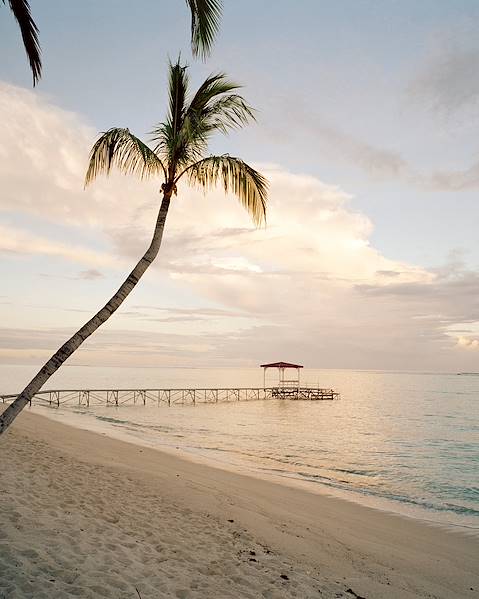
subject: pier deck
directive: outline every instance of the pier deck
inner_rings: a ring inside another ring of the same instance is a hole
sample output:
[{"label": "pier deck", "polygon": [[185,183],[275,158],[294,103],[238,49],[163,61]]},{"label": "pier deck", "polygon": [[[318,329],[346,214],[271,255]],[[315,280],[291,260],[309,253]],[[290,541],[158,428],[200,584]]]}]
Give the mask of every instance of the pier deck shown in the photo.
[{"label": "pier deck", "polygon": [[[294,387],[279,387],[233,388],[176,388],[154,389],[117,389],[47,390],[38,392],[33,398],[31,403],[44,406],[57,407],[61,405],[92,406],[150,405],[194,405],[198,403],[211,403],[278,399],[301,400],[333,400],[339,398],[339,393],[331,389],[308,386]],[[0,401],[7,402],[13,401],[18,395],[14,394],[0,394]]]}]

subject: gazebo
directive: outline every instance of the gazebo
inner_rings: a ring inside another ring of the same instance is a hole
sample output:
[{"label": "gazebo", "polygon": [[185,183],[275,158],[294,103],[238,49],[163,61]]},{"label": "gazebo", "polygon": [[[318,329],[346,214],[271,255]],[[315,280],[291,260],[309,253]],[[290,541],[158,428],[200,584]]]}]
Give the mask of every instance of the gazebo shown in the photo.
[{"label": "gazebo", "polygon": [[[264,371],[264,388],[266,388],[266,370],[269,368],[277,368],[279,377],[278,386],[281,387],[300,387],[300,370],[304,366],[296,364],[281,361],[276,363],[264,364],[260,366]],[[291,369],[296,370],[297,375],[295,379],[285,379],[285,369]]]}]

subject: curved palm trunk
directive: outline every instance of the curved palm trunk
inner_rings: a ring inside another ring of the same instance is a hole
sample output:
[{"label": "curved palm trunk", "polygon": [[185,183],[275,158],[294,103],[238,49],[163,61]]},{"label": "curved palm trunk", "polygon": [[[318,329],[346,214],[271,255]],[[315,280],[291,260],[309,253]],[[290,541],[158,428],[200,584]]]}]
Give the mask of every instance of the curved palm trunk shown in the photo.
[{"label": "curved palm trunk", "polygon": [[103,324],[107,321],[114,312],[118,309],[156,257],[160,249],[166,217],[168,212],[172,191],[167,189],[164,193],[151,244],[143,256],[114,295],[100,311],[83,326],[51,357],[37,374],[13,402],[0,416],[0,435],[4,432],[26,405],[30,402],[32,398],[42,387],[45,383],[80,346],[90,336]]}]

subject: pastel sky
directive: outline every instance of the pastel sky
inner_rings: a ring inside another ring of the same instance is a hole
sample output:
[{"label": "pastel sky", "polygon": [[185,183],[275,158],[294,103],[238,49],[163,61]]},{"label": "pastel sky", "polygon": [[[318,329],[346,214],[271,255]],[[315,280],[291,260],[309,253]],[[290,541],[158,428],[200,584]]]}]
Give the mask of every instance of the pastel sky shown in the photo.
[{"label": "pastel sky", "polygon": [[164,243],[158,261],[119,311],[70,361],[79,364],[135,366],[254,366],[263,361],[281,359],[316,367],[449,371],[479,370],[479,35],[479,3],[475,0],[342,0],[334,3],[315,0],[226,0],[221,33],[208,63],[193,60],[189,47],[189,14],[183,0],[83,0],[31,0],[43,48],[44,77],[34,90],[17,27],[9,10],[0,3],[0,360],[4,363],[39,364],[108,299],[148,244],[158,206],[160,182],[142,182],[116,174],[82,190],[89,151],[99,131],[123,125],[142,137],[166,115],[166,60],[179,54],[189,63],[193,87],[212,71],[223,70],[244,86],[243,94],[258,110],[257,123],[212,143],[210,151],[240,156],[270,178],[268,228],[256,230],[236,200],[218,191],[206,195],[182,186],[169,214]]}]

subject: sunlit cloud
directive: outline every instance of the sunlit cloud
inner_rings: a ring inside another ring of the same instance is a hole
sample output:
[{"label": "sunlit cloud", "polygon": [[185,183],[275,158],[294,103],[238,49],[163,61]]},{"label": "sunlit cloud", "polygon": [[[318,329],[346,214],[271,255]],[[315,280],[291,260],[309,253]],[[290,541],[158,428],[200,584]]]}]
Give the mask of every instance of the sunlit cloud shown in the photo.
[{"label": "sunlit cloud", "polygon": [[478,350],[479,348],[479,340],[477,339],[473,339],[466,337],[461,336],[457,338],[457,345],[461,348],[467,349],[470,350]]},{"label": "sunlit cloud", "polygon": [[[354,198],[344,190],[307,175],[289,172],[279,166],[258,164],[271,183],[267,227],[256,229],[236,198],[217,190],[207,194],[180,185],[168,216],[163,246],[147,286],[141,283],[125,307],[79,353],[74,361],[128,365],[188,364],[251,365],[275,355],[319,366],[452,368],[459,353],[457,347],[476,349],[475,338],[450,332],[479,319],[479,277],[456,262],[444,269],[428,269],[381,253],[371,241],[374,223],[354,207]],[[12,259],[27,255],[67,261],[73,268],[57,274],[53,262],[41,271],[52,287],[66,278],[82,290],[90,308],[93,300],[100,305],[107,298],[95,294],[96,287],[113,287],[148,246],[158,207],[158,182],[145,183],[119,176],[100,179],[90,189],[83,190],[83,177],[89,149],[97,133],[78,118],[59,109],[32,92],[1,85],[0,104],[4,117],[0,125],[0,176],[3,184],[0,210],[6,221],[0,225],[0,252]],[[0,338],[0,350],[5,361],[36,361],[64,341],[73,330],[62,326],[62,317],[72,310],[82,312],[81,296],[73,307],[66,305],[56,311],[57,326],[43,329],[40,311],[38,329],[23,330],[17,311]],[[182,307],[164,299],[164,281],[172,282],[192,307]],[[383,166],[392,175],[403,172],[403,164],[385,153]],[[53,222],[63,233],[61,240],[51,238],[38,223]],[[27,122],[26,133],[21,139],[17,131]],[[378,163],[379,154],[369,154]]]}]

